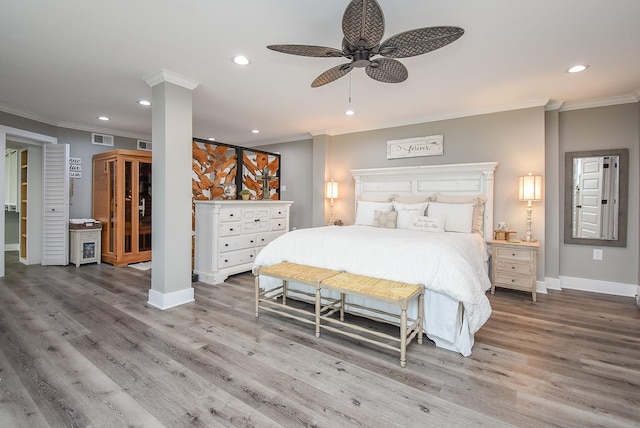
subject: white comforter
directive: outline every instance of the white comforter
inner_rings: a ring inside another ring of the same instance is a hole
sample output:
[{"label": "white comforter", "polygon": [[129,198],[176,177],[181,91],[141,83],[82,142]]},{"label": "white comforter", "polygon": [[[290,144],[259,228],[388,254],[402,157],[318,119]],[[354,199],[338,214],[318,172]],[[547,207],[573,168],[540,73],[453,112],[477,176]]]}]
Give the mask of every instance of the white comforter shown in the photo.
[{"label": "white comforter", "polygon": [[468,332],[471,336],[484,324],[491,314],[491,308],[485,293],[491,286],[485,267],[487,256],[486,246],[482,237],[475,234],[453,233],[438,233],[398,229],[389,229],[364,226],[327,227],[300,229],[282,235],[262,249],[255,261],[256,266],[272,265],[283,261],[345,271],[352,273],[409,283],[424,284],[426,288],[443,294],[463,304]]}]

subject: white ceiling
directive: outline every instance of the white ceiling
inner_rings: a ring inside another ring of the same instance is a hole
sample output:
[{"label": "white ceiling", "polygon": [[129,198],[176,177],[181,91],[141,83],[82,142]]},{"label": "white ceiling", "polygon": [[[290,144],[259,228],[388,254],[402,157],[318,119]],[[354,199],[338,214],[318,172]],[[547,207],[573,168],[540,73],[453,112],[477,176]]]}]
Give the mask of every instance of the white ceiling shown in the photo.
[{"label": "white ceiling", "polygon": [[[200,83],[193,93],[193,136],[248,146],[271,142],[294,141],[319,133],[338,134],[553,103],[569,105],[639,99],[640,89],[640,0],[378,0],[386,17],[385,39],[400,32],[420,27],[451,25],[465,28],[465,36],[448,46],[421,56],[399,60],[409,69],[409,78],[401,84],[385,84],[370,79],[361,68],[351,72],[351,105],[358,114],[352,117],[343,116],[349,100],[349,75],[318,89],[309,87],[316,76],[346,59],[300,57],[269,51],[266,44],[307,44],[341,48],[341,19],[348,0],[108,0],[103,2],[80,0],[3,0],[0,12],[0,110],[57,125],[147,139],[151,136],[151,108],[138,106],[137,99],[152,97],[144,78],[163,69]],[[564,70],[575,63],[588,63],[589,70],[573,76]],[[251,64],[243,69],[230,61],[237,53],[250,57]],[[96,120],[99,114],[111,117],[109,123]],[[256,127],[262,132],[254,136],[250,131]]]}]

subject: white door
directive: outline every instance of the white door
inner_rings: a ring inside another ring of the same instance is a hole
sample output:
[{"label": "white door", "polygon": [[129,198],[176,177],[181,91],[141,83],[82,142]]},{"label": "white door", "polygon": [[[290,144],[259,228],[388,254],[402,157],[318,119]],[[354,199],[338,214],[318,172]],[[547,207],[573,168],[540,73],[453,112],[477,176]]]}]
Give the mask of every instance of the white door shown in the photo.
[{"label": "white door", "polygon": [[43,144],[43,205],[44,211],[42,256],[41,261],[42,265],[69,265],[69,256],[68,226],[69,218],[69,176],[68,172],[69,154],[69,144]]},{"label": "white door", "polygon": [[602,214],[601,210],[602,192],[602,157],[581,158],[582,164],[581,172],[579,176],[579,192],[577,212],[578,212],[578,223],[577,227],[578,237],[585,238],[600,238],[601,232],[601,218]]}]

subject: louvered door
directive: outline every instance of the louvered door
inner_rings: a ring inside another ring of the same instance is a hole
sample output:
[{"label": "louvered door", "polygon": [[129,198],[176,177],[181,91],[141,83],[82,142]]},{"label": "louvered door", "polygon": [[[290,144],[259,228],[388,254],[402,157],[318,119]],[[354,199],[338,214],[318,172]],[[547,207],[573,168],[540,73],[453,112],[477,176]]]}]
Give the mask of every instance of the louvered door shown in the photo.
[{"label": "louvered door", "polygon": [[69,144],[44,144],[43,149],[43,203],[44,213],[43,232],[42,265],[68,265],[69,261],[68,233],[69,211],[69,176],[68,172]]}]

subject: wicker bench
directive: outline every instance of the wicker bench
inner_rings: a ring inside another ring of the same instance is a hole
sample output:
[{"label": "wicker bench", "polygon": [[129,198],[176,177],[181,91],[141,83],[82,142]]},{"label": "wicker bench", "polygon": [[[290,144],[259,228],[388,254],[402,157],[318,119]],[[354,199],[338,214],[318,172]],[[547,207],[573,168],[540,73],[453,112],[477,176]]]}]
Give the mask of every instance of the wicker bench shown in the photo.
[{"label": "wicker bench", "polygon": [[[424,309],[424,286],[404,283],[309,266],[285,262],[255,269],[256,318],[261,304],[262,308],[310,324],[309,312],[286,305],[288,281],[292,281],[312,286],[315,290],[315,335],[319,338],[321,328],[388,349],[400,352],[400,367],[406,367],[406,347],[415,337],[420,345],[423,340],[422,324]],[[345,311],[377,321],[391,324],[400,328],[399,337],[346,322],[344,317]],[[345,303],[345,295],[361,296],[371,300],[398,305],[400,315],[350,303]],[[282,292],[282,304],[266,297],[259,287],[259,275],[282,279],[282,286],[268,292]],[[407,308],[410,301],[418,298],[418,315],[414,320],[407,317]],[[340,298],[333,298],[327,295],[322,295],[323,290],[335,292]],[[357,312],[348,311],[349,308],[356,308]],[[334,318],[333,314],[339,314],[339,319]]]}]

